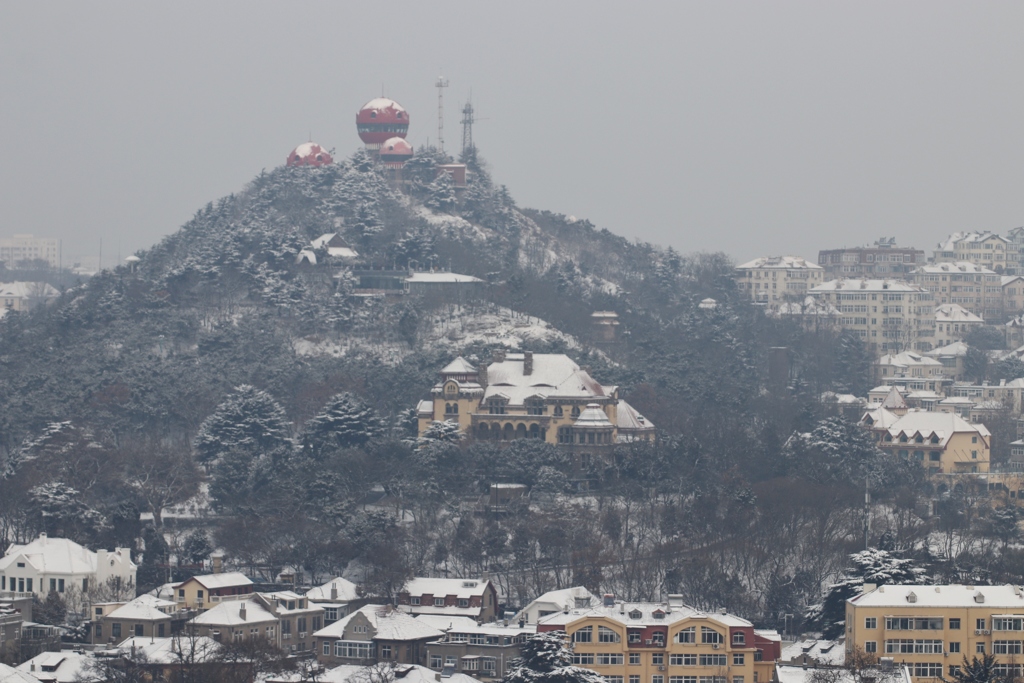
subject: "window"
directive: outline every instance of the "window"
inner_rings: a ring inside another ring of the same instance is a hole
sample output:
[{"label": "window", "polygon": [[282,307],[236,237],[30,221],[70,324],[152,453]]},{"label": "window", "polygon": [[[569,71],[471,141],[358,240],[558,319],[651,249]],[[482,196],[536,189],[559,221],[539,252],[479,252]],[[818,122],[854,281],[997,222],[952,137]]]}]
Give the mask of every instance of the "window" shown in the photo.
[{"label": "window", "polygon": [[699,676],[699,683],[726,683],[726,676]]},{"label": "window", "polygon": [[696,629],[692,626],[681,630],[675,635],[675,643],[690,644],[695,643]]},{"label": "window", "polygon": [[102,639],[103,633],[102,623],[97,623],[95,626],[95,636],[97,640]]},{"label": "window", "polygon": [[652,675],[651,679],[651,683],[664,683],[664,675],[656,674],[657,675]]},{"label": "window", "polygon": [[592,626],[587,626],[579,629],[572,634],[572,642],[583,642],[588,643],[593,642],[592,635]]},{"label": "window", "polygon": [[913,653],[914,649],[914,641],[911,639],[894,639],[894,640],[885,640],[885,652],[888,654],[898,654]]},{"label": "window", "polygon": [[652,639],[654,644],[659,646],[663,646],[665,641],[665,631],[654,631],[652,634]]},{"label": "window", "polygon": [[598,626],[598,642],[603,643],[616,643],[621,642],[621,638],[617,632],[604,626]]},{"label": "window", "polygon": [[373,657],[374,653],[373,643],[364,641],[335,641],[335,656],[338,657],[352,659],[369,659]]},{"label": "window", "polygon": [[442,668],[443,658],[439,655],[431,655],[430,660],[430,668],[434,669],[438,669]]},{"label": "window", "polygon": [[995,640],[993,643],[993,654],[1022,654],[1022,645],[1021,641],[1003,640]]},{"label": "window", "polygon": [[722,667],[727,666],[727,656],[723,654],[702,654],[699,656],[700,666],[715,666]]},{"label": "window", "polygon": [[992,617],[992,630],[1003,631],[1017,631],[1024,630],[1024,619],[1019,617],[1015,618],[1009,617]]},{"label": "window", "polygon": [[113,638],[121,638],[121,623],[117,622],[111,623],[111,634]]},{"label": "window", "polygon": [[986,625],[986,620],[983,618],[979,619],[976,619],[976,629],[980,630],[984,630],[986,628],[985,623]]},{"label": "window", "polygon": [[419,606],[421,603],[421,598],[419,597],[410,597],[410,604],[414,606]]},{"label": "window", "polygon": [[961,626],[960,625],[960,618],[949,618],[949,629],[954,630],[959,630]]},{"label": "window", "polygon": [[281,629],[283,638],[290,638],[291,634],[291,628],[292,624],[290,620],[286,619],[281,621]]},{"label": "window", "polygon": [[960,666],[956,665],[949,665],[948,669],[950,677],[956,677],[960,672]]},{"label": "window", "polygon": [[926,662],[922,663],[914,663],[914,676],[917,677],[938,678],[942,676],[942,664],[934,662]]},{"label": "window", "polygon": [[458,607],[463,608],[468,608],[469,606],[470,601],[467,599],[458,599]]},{"label": "window", "polygon": [[744,683],[744,676],[740,675],[736,675],[738,676],[733,676],[733,683]]},{"label": "window", "polygon": [[651,660],[652,665],[664,665],[664,653],[652,653]]},{"label": "window", "polygon": [[624,662],[624,655],[621,653],[599,653],[596,658],[596,664],[608,666],[613,665],[622,665]]},{"label": "window", "polygon": [[642,678],[638,675],[630,675],[628,679],[630,683],[640,683],[640,678]]},{"label": "window", "polygon": [[745,632],[737,630],[732,633],[732,642],[733,646],[741,646],[745,645]]},{"label": "window", "polygon": [[628,633],[628,642],[633,644],[640,643],[642,639],[642,635],[640,631],[630,630]]},{"label": "window", "polygon": [[877,641],[865,641],[865,653],[877,653]]},{"label": "window", "polygon": [[865,629],[873,629],[877,628],[877,617],[866,617],[865,620]]},{"label": "window", "polygon": [[58,592],[60,593],[64,593],[65,591],[65,580],[63,579],[58,579]]},{"label": "window", "polygon": [[185,596],[185,590],[183,589],[179,589],[178,592],[178,597],[183,600],[184,600]]},{"label": "window", "polygon": [[732,662],[734,666],[743,666],[745,663],[745,655],[742,653],[734,653],[733,656],[733,662]]},{"label": "window", "polygon": [[961,653],[961,646],[960,642],[948,642],[948,651],[951,653]]},{"label": "window", "polygon": [[55,578],[51,578],[49,582],[50,586],[50,589],[49,587],[50,592],[56,592],[57,588],[57,583]]},{"label": "window", "polygon": [[594,653],[573,653],[572,658],[572,663],[575,665],[594,665]]},{"label": "window", "polygon": [[705,626],[701,626],[701,642],[704,644],[721,644],[723,639],[721,634],[714,630]]},{"label": "window", "polygon": [[380,653],[383,659],[390,659],[392,652],[392,647],[389,645],[382,645]]},{"label": "window", "polygon": [[204,595],[204,591],[202,590],[197,590],[197,600],[199,601],[203,601]]},{"label": "window", "polygon": [[984,642],[980,642],[976,643],[976,653],[980,654],[984,654],[985,652],[985,646]]},{"label": "window", "polygon": [[641,657],[640,653],[629,653],[629,665],[641,665]]},{"label": "window", "polygon": [[443,607],[445,604],[445,600],[444,596],[439,598],[435,597],[434,600],[434,606],[437,607]]}]

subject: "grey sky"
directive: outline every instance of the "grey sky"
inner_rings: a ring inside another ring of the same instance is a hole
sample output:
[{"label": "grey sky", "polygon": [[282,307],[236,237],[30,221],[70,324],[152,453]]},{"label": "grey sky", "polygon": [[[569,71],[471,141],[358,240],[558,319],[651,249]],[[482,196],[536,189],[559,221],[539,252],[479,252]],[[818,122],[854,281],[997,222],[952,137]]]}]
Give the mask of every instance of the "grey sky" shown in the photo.
[{"label": "grey sky", "polygon": [[63,238],[65,254],[95,253],[102,235],[106,263],[158,241],[211,200],[239,189],[262,169],[281,164],[290,150],[309,136],[344,157],[357,148],[354,112],[383,89],[411,112],[410,140],[415,146],[437,136],[436,76],[446,75],[446,134],[449,150],[460,143],[459,111],[471,88],[481,121],[473,133],[497,180],[507,184],[521,205],[575,214],[620,234],[675,246],[680,251],[722,250],[741,260],[764,254],[794,253],[814,257],[819,248],[859,244],[886,234],[927,250],[953,229],[1007,230],[1024,222],[1024,2],[886,2],[618,3],[605,2],[79,3],[3,2],[0,11],[0,234],[27,232]]}]

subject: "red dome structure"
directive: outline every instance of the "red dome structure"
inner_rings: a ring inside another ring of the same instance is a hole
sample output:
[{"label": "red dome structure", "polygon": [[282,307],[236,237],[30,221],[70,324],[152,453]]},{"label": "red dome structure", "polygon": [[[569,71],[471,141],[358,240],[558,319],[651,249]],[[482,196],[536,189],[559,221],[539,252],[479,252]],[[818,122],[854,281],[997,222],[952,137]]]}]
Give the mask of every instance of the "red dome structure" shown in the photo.
[{"label": "red dome structure", "polygon": [[414,153],[412,146],[400,137],[392,137],[382,144],[379,151],[379,157],[381,161],[385,166],[393,168],[399,168],[407,161],[412,158]]},{"label": "red dome structure", "polygon": [[286,161],[286,166],[323,166],[333,163],[332,156],[318,144],[309,142],[300,145],[291,152]]},{"label": "red dome structure", "polygon": [[405,138],[407,134],[409,122],[409,115],[403,107],[393,100],[381,97],[367,102],[357,114],[356,121],[358,134],[369,149],[379,149],[383,143],[394,137]]}]

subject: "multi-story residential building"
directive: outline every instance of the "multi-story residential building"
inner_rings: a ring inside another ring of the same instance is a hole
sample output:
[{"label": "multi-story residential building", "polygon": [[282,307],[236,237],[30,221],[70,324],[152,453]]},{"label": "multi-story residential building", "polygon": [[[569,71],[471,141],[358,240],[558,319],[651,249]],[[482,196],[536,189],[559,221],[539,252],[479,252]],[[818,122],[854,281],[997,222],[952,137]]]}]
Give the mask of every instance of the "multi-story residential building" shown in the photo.
[{"label": "multi-story residential building", "polygon": [[1024,379],[1018,378],[1013,380],[1002,380],[997,384],[984,383],[979,385],[973,384],[957,383],[948,389],[949,396],[969,398],[977,405],[988,403],[994,403],[1000,407],[1004,407],[1013,413],[1020,414],[1024,408]]},{"label": "multi-story residential building", "polygon": [[224,600],[233,600],[244,599],[248,595],[253,593],[253,585],[252,581],[239,572],[228,572],[194,576],[175,587],[176,601],[181,609],[193,609],[201,611],[213,607],[218,603]]},{"label": "multi-story residential building", "polygon": [[429,668],[439,671],[446,669],[462,672],[482,680],[498,680],[503,678],[509,667],[510,662],[521,654],[521,647],[527,638],[535,632],[535,626],[506,625],[501,622],[480,624],[469,618],[432,615],[422,615],[416,618],[445,632],[441,638],[426,645]]},{"label": "multi-story residential building", "polygon": [[848,600],[846,610],[846,647],[849,654],[860,651],[909,665],[915,682],[954,676],[964,660],[988,654],[995,655],[998,674],[1010,680],[1022,676],[1022,642],[1024,635],[1024,596],[1020,587],[1010,585],[992,586],[940,585],[893,585],[877,586],[866,584],[862,593]]},{"label": "multi-story residential building", "polygon": [[1010,230],[1007,234],[1006,238],[1008,242],[1007,249],[1007,274],[1024,274],[1024,227],[1018,227]]},{"label": "multi-story residential building", "polygon": [[0,261],[9,268],[16,268],[24,261],[43,260],[51,267],[56,269],[59,265],[59,240],[52,238],[37,238],[30,234],[16,234],[10,237],[0,237]]},{"label": "multi-story residential building", "polygon": [[739,290],[744,292],[756,303],[765,305],[775,310],[780,304],[790,301],[802,301],[810,289],[824,281],[824,268],[801,257],[789,256],[761,257],[735,267]]},{"label": "multi-story residential building", "polygon": [[397,602],[413,615],[427,614],[468,617],[481,622],[491,622],[497,618],[498,598],[496,587],[487,579],[430,578],[416,577],[408,581],[399,593]]},{"label": "multi-story residential building", "polygon": [[540,618],[568,609],[585,609],[598,606],[602,603],[599,598],[591,594],[585,587],[579,586],[551,591],[543,594],[529,603],[514,618],[526,624],[536,624]]},{"label": "multi-story residential building", "polygon": [[999,274],[1007,274],[1008,254],[1011,250],[1010,241],[996,233],[986,232],[953,232],[946,241],[939,244],[933,254],[932,262],[957,261],[966,261],[994,271]]},{"label": "multi-story residential building", "polygon": [[1024,309],[1024,275],[1005,275],[1001,277],[1002,301],[1002,306],[1003,314],[1007,316],[1019,316]]},{"label": "multi-story residential building", "polygon": [[966,343],[959,341],[928,351],[924,354],[940,361],[946,369],[948,374],[955,380],[961,379],[964,374],[964,361],[969,347]]},{"label": "multi-story residential building", "polygon": [[199,636],[208,636],[220,642],[231,640],[236,642],[250,639],[263,638],[286,652],[302,652],[313,649],[314,643],[313,633],[322,628],[324,610],[304,597],[289,590],[269,593],[254,593],[241,599],[234,599],[220,603],[191,620]]},{"label": "multi-story residential building", "polygon": [[881,407],[864,414],[861,424],[875,436],[879,448],[903,460],[917,463],[926,468],[930,474],[984,473],[989,471],[991,436],[989,430],[982,424],[972,424],[954,412],[932,412],[920,410],[907,410],[902,414]]},{"label": "multi-story residential building", "polygon": [[564,630],[573,647],[573,664],[599,672],[610,683],[765,683],[773,679],[774,665],[781,653],[781,642],[776,633],[755,632],[751,622],[722,611],[706,613],[684,605],[681,596],[669,596],[668,603],[618,603],[610,596],[606,596],[602,607],[563,611],[541,618],[537,626],[538,632]]},{"label": "multi-story residential building", "polygon": [[884,354],[873,365],[875,373],[875,380],[881,384],[892,384],[891,380],[898,378],[927,378],[940,380],[945,378],[945,369],[941,362],[930,357],[910,351],[906,351],[896,354]]},{"label": "multi-story residential building", "polygon": [[564,354],[507,354],[501,349],[493,354],[490,364],[477,368],[460,357],[441,370],[441,381],[432,388],[432,400],[419,402],[418,411],[419,432],[423,435],[435,421],[453,421],[464,432],[480,440],[538,439],[565,447],[575,455],[579,467],[585,468],[599,457],[609,456],[616,443],[633,440],[654,440],[655,426],[618,396],[618,387],[602,385]]},{"label": "multi-story residential building", "polygon": [[[176,603],[145,594],[111,610],[107,609],[108,605],[95,605],[94,609],[91,639],[93,644],[117,644],[129,637],[167,637],[178,630],[185,620],[186,616],[180,616],[175,624]],[[183,611],[182,615],[191,614]]]},{"label": "multi-story residential building", "polygon": [[389,605],[366,605],[314,633],[318,662],[326,667],[344,664],[358,664],[365,665],[380,661],[393,661],[398,663],[425,665],[428,643],[439,640],[443,635],[442,631],[404,611],[400,611]]},{"label": "multi-story residential building", "polygon": [[894,238],[881,238],[872,245],[860,247],[825,250],[819,251],[818,264],[824,268],[824,278],[829,279],[852,278],[892,278],[911,279],[911,275],[916,268],[925,263],[925,254],[923,250],[897,246]]},{"label": "multi-story residential building", "polygon": [[43,600],[50,591],[62,594],[73,588],[86,592],[92,587],[112,581],[126,587],[135,585],[137,566],[131,559],[129,548],[117,548],[111,552],[104,550],[93,552],[71,540],[59,538],[49,538],[43,532],[36,540],[24,545],[12,544],[4,557],[0,559],[0,590],[22,593],[34,593]]},{"label": "multi-story residential building", "polygon": [[994,320],[1002,315],[1003,299],[1003,292],[1000,275],[989,268],[965,261],[941,262],[920,267],[914,274],[914,281],[933,293],[936,304],[958,304],[975,314],[986,319]]},{"label": "multi-story residential building", "polygon": [[354,603],[360,603],[363,599],[359,594],[357,585],[341,577],[336,577],[326,583],[308,590],[305,595],[312,603],[324,608],[324,621],[325,625],[332,623],[347,614]]},{"label": "multi-story residential building", "polygon": [[817,299],[838,309],[840,326],[860,336],[872,353],[889,351],[898,353],[905,350],[924,351],[931,349],[934,343],[935,327],[934,301],[932,293],[920,285],[898,280],[867,279],[855,280],[839,279],[823,283],[811,289],[809,293]]},{"label": "multi-story residential building", "polygon": [[959,304],[947,303],[935,306],[936,328],[935,343],[938,348],[960,340],[970,331],[984,325],[984,320],[979,316],[969,311]]}]

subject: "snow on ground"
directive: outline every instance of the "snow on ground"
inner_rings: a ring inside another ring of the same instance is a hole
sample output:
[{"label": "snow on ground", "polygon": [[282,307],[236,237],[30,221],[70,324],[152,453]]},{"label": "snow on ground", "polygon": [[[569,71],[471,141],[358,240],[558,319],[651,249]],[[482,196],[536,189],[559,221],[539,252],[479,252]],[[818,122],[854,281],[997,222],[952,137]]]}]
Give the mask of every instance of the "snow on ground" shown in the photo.
[{"label": "snow on ground", "polygon": [[415,214],[431,225],[468,237],[476,241],[485,241],[489,235],[481,228],[463,218],[447,214],[437,214],[422,206],[416,206]]},{"label": "snow on ground", "polygon": [[[538,318],[516,313],[507,308],[488,305],[467,307],[452,305],[430,315],[421,328],[417,350],[432,349],[447,349],[454,353],[466,346],[474,344],[501,345],[511,349],[520,349],[528,342],[562,342],[570,349],[580,349],[581,345],[577,339],[557,329],[547,322]],[[297,354],[304,356],[324,356],[343,357],[353,355],[367,355],[389,364],[396,364],[413,351],[403,340],[381,340],[378,335],[361,336],[356,334],[333,339],[321,338],[303,338],[292,341]]]}]

